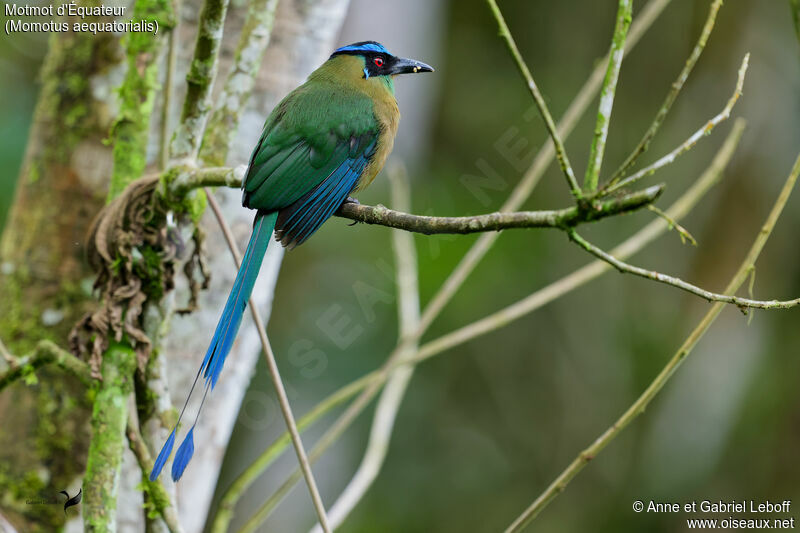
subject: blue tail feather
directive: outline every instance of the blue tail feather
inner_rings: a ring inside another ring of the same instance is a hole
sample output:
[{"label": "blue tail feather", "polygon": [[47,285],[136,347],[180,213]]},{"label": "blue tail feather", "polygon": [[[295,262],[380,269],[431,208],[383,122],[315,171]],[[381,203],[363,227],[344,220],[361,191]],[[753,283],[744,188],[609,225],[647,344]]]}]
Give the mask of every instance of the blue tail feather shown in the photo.
[{"label": "blue tail feather", "polygon": [[178,481],[183,473],[194,452],[193,431],[195,426],[192,426],[177,451],[173,463],[171,473],[173,481]]},{"label": "blue tail feather", "polygon": [[[253,289],[277,219],[277,213],[268,213],[258,212],[255,219],[253,231],[239,270],[207,351],[189,394],[191,396],[198,378],[202,374],[206,383],[204,398],[209,389],[213,389],[219,377],[225,360],[232,347],[242,320],[243,314]],[[172,475],[174,480],[180,478],[194,451],[193,436],[194,424],[177,451],[173,462]],[[174,445],[175,435],[189,400],[188,397],[175,428],[159,454],[150,477],[151,481],[156,479],[168,459]]]},{"label": "blue tail feather", "polygon": [[166,463],[172,451],[176,435],[175,428],[173,430],[159,453],[149,477],[150,481],[155,481]]}]

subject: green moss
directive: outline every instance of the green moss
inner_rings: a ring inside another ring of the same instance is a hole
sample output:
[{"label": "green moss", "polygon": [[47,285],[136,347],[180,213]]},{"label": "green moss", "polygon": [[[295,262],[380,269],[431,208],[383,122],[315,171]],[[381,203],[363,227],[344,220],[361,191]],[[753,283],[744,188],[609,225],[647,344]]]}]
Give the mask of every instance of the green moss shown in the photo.
[{"label": "green moss", "polygon": [[30,287],[30,276],[26,267],[18,266],[12,274],[0,275],[0,294],[6,295],[3,305],[3,319],[0,323],[0,336],[18,353],[26,353],[32,351],[40,340],[48,339],[55,341],[53,328],[47,328],[43,326],[40,319],[43,310],[32,303],[38,300],[23,292],[23,287]]},{"label": "green moss", "polygon": [[41,71],[42,94],[37,105],[35,121],[49,124],[48,130],[52,137],[44,139],[42,156],[33,161],[27,173],[28,182],[35,183],[42,175],[43,169],[54,164],[66,164],[78,143],[97,127],[95,114],[88,103],[93,101],[90,82],[91,76],[99,73],[99,66],[115,63],[108,60],[117,54],[115,38],[111,34],[71,33],[65,34],[53,34],[50,39],[50,50]]},{"label": "green moss", "polygon": [[0,502],[3,508],[35,521],[31,523],[33,533],[57,531],[63,527],[65,520],[61,507],[57,505],[28,503],[41,500],[49,501],[54,498],[57,493],[49,488],[43,479],[35,472],[29,472],[16,476],[0,463],[0,488],[3,492]]},{"label": "green moss", "polygon": [[119,343],[113,343],[104,355],[101,370],[103,381],[98,383],[96,399],[92,415],[92,437],[84,480],[84,511],[85,531],[89,532],[109,531],[115,517],[119,473],[121,466],[123,452],[126,445],[125,430],[128,414],[127,405],[129,396],[133,389],[133,376],[136,366],[136,355],[129,346]]},{"label": "green moss", "polygon": [[202,190],[195,190],[187,195],[183,202],[183,207],[192,220],[195,224],[199,223],[202,216],[207,206],[207,198],[205,192]]},{"label": "green moss", "polygon": [[163,297],[165,290],[165,275],[163,259],[161,253],[148,245],[139,249],[142,258],[136,262],[133,270],[135,275],[142,280],[142,290],[151,301],[160,301]]},{"label": "green moss", "polygon": [[113,199],[123,191],[128,184],[140,177],[146,165],[146,155],[151,119],[158,85],[158,58],[168,31],[174,24],[171,3],[167,0],[141,0],[134,3],[133,20],[145,19],[157,21],[159,26],[163,31],[156,36],[144,33],[136,33],[128,34],[125,40],[128,68],[125,79],[118,90],[120,105],[118,116],[112,128],[111,139],[113,143],[113,153],[114,165],[108,199]]}]

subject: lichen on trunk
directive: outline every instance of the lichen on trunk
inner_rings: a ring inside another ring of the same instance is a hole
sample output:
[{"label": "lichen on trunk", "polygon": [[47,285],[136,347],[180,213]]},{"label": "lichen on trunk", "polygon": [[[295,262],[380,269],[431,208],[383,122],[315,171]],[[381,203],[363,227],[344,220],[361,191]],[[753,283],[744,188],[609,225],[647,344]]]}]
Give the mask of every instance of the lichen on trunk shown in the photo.
[{"label": "lichen on trunk", "polygon": [[[110,171],[110,149],[102,143],[109,129],[111,112],[106,102],[95,99],[93,90],[111,86],[114,68],[120,61],[119,46],[113,34],[53,33],[40,76],[41,87],[13,205],[0,244],[0,336],[16,354],[27,354],[39,340],[48,339],[63,345],[73,323],[91,307],[90,274],[83,258],[84,234],[92,218],[103,202],[107,176]],[[82,476],[88,444],[88,416],[91,403],[83,385],[57,369],[42,369],[26,384],[18,383],[8,387],[0,401],[0,479],[3,513],[21,531],[58,531],[67,519],[59,506],[26,506],[25,500],[40,497],[55,499],[59,491],[75,484]]]}]

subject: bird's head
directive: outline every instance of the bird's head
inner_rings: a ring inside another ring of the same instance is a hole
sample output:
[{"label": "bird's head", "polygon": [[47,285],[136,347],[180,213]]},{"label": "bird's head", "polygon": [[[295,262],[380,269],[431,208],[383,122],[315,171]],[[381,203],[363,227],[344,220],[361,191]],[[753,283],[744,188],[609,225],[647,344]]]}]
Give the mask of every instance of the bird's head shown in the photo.
[{"label": "bird's head", "polygon": [[416,60],[394,56],[380,43],[373,41],[364,41],[337,48],[329,59],[334,61],[338,58],[347,57],[355,59],[344,60],[350,66],[351,74],[361,79],[368,80],[382,79],[387,80],[397,75],[426,72],[433,72],[434,70],[431,66]]}]

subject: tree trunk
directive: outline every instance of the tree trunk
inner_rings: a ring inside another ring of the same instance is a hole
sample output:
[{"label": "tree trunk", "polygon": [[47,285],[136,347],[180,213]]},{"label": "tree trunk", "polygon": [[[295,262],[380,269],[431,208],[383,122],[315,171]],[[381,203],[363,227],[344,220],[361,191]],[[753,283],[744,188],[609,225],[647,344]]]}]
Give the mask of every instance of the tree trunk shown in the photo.
[{"label": "tree trunk", "polygon": [[[50,339],[64,346],[71,327],[94,303],[91,296],[92,275],[84,259],[84,238],[90,221],[104,203],[111,166],[111,149],[103,143],[113,117],[108,104],[120,72],[114,68],[122,61],[117,39],[111,34],[54,33],[41,74],[42,86],[14,201],[0,246],[0,336],[14,353],[22,356],[40,340]],[[85,387],[57,370],[39,371],[35,386],[17,383],[0,396],[0,488],[3,513],[20,531],[58,531],[67,520],[61,505],[29,505],[26,500],[43,499],[62,503],[61,489],[73,495],[80,486],[88,444],[90,404]]]}]

